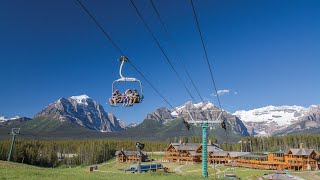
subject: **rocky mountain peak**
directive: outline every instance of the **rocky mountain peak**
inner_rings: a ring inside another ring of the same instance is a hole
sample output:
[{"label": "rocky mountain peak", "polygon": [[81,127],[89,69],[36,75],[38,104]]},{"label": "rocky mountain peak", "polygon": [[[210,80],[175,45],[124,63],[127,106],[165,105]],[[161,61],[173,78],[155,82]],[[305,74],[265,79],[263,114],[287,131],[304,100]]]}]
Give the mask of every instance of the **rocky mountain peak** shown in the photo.
[{"label": "rocky mountain peak", "polygon": [[[313,105],[308,108],[303,107],[294,105],[295,106],[268,106],[251,110],[245,111],[246,110],[237,111],[233,114],[243,120],[248,129],[253,133],[250,135],[265,136],[270,136],[275,133],[282,132],[289,132],[288,130],[292,131],[296,128],[291,127],[294,126],[298,129],[301,129],[301,127],[313,127],[317,126],[320,122],[318,122],[320,119],[319,113],[320,114],[319,106]],[[305,121],[308,123],[301,123]],[[306,121],[311,120],[308,122]]]},{"label": "rocky mountain peak", "polygon": [[24,117],[15,116],[11,118],[6,117],[4,116],[0,116],[0,126],[3,125],[10,125],[14,124],[16,125],[24,122],[27,121],[31,120],[30,118]]},{"label": "rocky mountain peak", "polygon": [[64,122],[75,123],[81,126],[86,127],[90,129],[99,131],[104,132],[109,132],[123,130],[118,120],[113,114],[105,112],[103,107],[95,101],[90,98],[89,96],[85,95],[78,96],[72,96],[68,98],[61,98],[54,103],[50,104],[43,110],[35,116],[35,118],[42,117],[54,119],[58,120],[62,123]]},{"label": "rocky mountain peak", "polygon": [[[175,110],[170,110],[166,108],[160,108],[153,112],[149,114],[148,115],[146,119],[150,119],[159,121],[165,124],[177,118],[183,118],[187,121],[192,124],[191,118],[189,118],[189,114],[184,113],[194,109],[195,111],[191,113],[193,118],[193,119],[197,119],[202,118],[202,120],[204,115],[206,119],[218,120],[217,121],[217,123],[211,128],[220,128],[220,122],[223,122],[222,117],[218,118],[221,112],[219,108],[212,103],[208,102],[193,104],[190,100],[182,105],[175,108],[173,109]],[[229,126],[232,132],[246,136],[249,135],[246,128],[241,120],[235,116],[224,111],[223,113],[223,117],[227,119],[227,126]]]},{"label": "rocky mountain peak", "polygon": [[147,119],[155,120],[164,122],[170,120],[174,119],[175,118],[171,115],[172,111],[164,107],[162,107],[157,109],[153,112],[148,114],[146,118]]}]

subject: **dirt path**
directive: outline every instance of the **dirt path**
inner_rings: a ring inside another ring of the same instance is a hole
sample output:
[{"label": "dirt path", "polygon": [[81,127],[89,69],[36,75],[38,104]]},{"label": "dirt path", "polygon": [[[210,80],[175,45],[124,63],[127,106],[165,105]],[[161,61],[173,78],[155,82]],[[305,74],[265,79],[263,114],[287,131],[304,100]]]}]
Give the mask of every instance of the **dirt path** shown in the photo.
[{"label": "dirt path", "polygon": [[214,165],[210,165],[210,167],[211,167],[217,171],[215,174],[217,175],[222,173],[223,172],[225,171],[222,171],[216,167],[219,167],[219,165],[215,165],[214,167]]},{"label": "dirt path", "polygon": [[186,165],[181,165],[175,168],[175,172],[177,172],[183,174],[184,174],[181,170],[181,168],[185,166]]},{"label": "dirt path", "polygon": [[293,175],[297,177],[302,178],[306,180],[311,180],[320,179],[320,178],[316,173],[320,171],[310,171],[308,172],[296,172],[290,173]]}]

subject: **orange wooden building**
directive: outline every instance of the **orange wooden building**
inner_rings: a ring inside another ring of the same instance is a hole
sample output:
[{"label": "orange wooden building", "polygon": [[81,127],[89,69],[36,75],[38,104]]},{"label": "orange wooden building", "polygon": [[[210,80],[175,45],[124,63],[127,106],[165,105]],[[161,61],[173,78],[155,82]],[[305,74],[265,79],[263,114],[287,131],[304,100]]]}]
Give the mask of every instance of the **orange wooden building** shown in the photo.
[{"label": "orange wooden building", "polygon": [[284,152],[282,151],[271,153],[252,153],[245,155],[240,156],[239,158],[232,163],[226,164],[227,165],[252,168],[258,169],[262,169],[285,170],[283,169],[292,170],[318,170],[320,163],[319,154],[316,150],[312,149],[298,148],[300,149],[290,149]]},{"label": "orange wooden building", "polygon": [[[119,162],[123,163],[124,162],[137,162],[139,159],[137,155],[137,151],[125,151],[121,150],[123,151],[116,151],[115,156],[116,154],[116,161]],[[141,161],[144,162],[146,161],[148,157],[143,153],[142,154]]]},{"label": "orange wooden building", "polygon": [[[202,144],[198,143],[172,143],[167,147],[164,158],[165,159],[171,162],[192,163],[200,163],[202,160]],[[208,149],[208,152],[213,151],[223,151],[216,145],[211,143],[207,145]]]},{"label": "orange wooden building", "polygon": [[[282,151],[270,153],[254,153],[246,152],[224,151],[214,144],[208,144],[208,163],[223,164],[230,166],[234,166],[251,168],[260,169],[283,170],[318,170],[320,163],[319,153],[313,149],[306,149],[301,147],[297,149],[290,149],[286,151]],[[171,162],[189,163],[191,164],[196,163],[200,163],[202,160],[202,145],[199,143],[171,143],[166,150],[164,158],[165,159]]]}]

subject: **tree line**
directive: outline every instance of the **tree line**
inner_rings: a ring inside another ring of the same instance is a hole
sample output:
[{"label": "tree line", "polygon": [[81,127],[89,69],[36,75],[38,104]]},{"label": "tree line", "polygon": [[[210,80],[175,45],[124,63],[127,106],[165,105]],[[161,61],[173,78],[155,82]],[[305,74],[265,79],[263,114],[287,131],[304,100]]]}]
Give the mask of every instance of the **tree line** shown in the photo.
[{"label": "tree line", "polygon": [[299,148],[302,142],[303,148],[307,148],[314,149],[318,151],[320,150],[320,135],[312,134],[314,135],[302,134],[297,134],[295,135],[280,136],[262,137],[252,137],[254,136],[243,137],[240,142],[234,143],[225,143],[221,144],[222,149],[226,150],[227,151],[241,151],[241,150],[245,152],[268,152],[285,151],[291,148]]},{"label": "tree line", "polygon": [[[32,140],[20,139],[18,138],[14,146],[11,158],[11,161],[45,167],[55,167],[63,165],[73,166],[84,165],[88,165],[105,162],[113,158],[117,150],[129,150],[134,151],[136,150],[135,145],[136,141],[128,140],[55,140]],[[320,135],[290,135],[286,136],[264,137],[243,137],[240,142],[233,143],[227,142],[220,144],[221,148],[226,151],[262,152],[273,152],[281,150],[284,151],[293,148],[299,148],[301,142],[304,146],[302,147],[320,150]],[[202,143],[202,136],[182,136],[180,137],[174,137],[163,142],[141,142],[145,144],[145,151],[165,151],[169,144],[173,142],[178,143],[180,140],[185,143]],[[11,139],[0,140],[0,160],[7,160],[11,144]],[[218,141],[213,137],[209,136],[208,138],[212,143],[216,143]]]},{"label": "tree line", "polygon": [[[18,139],[15,144],[11,157],[11,161],[16,162],[45,167],[56,167],[62,165],[74,166],[81,165],[87,165],[104,162],[114,157],[117,150],[130,150],[135,151],[136,149],[135,145],[136,141],[128,140],[60,140],[56,141],[34,140],[30,140]],[[163,142],[141,142],[145,144],[145,151],[162,151],[169,145]],[[0,160],[7,160],[10,149],[11,143],[11,139],[0,141]]]}]

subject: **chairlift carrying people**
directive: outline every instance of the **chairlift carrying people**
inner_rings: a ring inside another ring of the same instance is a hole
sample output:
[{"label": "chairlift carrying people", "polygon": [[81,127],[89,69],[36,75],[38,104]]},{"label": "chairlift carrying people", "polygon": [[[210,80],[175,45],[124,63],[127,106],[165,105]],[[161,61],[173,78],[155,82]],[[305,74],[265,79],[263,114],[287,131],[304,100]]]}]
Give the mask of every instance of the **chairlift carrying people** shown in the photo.
[{"label": "chairlift carrying people", "polygon": [[[119,71],[120,78],[116,80],[112,83],[112,95],[109,99],[110,105],[114,107],[117,106],[117,103],[123,103],[124,106],[131,106],[136,103],[141,103],[143,99],[143,92],[142,85],[141,81],[136,78],[130,77],[123,77],[122,72],[123,64],[129,60],[124,56],[122,56],[118,59],[121,63]],[[138,82],[140,87],[140,94],[139,94],[137,89],[135,87],[133,91],[129,89],[124,93],[120,93],[118,89],[115,90],[115,84],[121,83],[119,82],[132,83]]]}]

